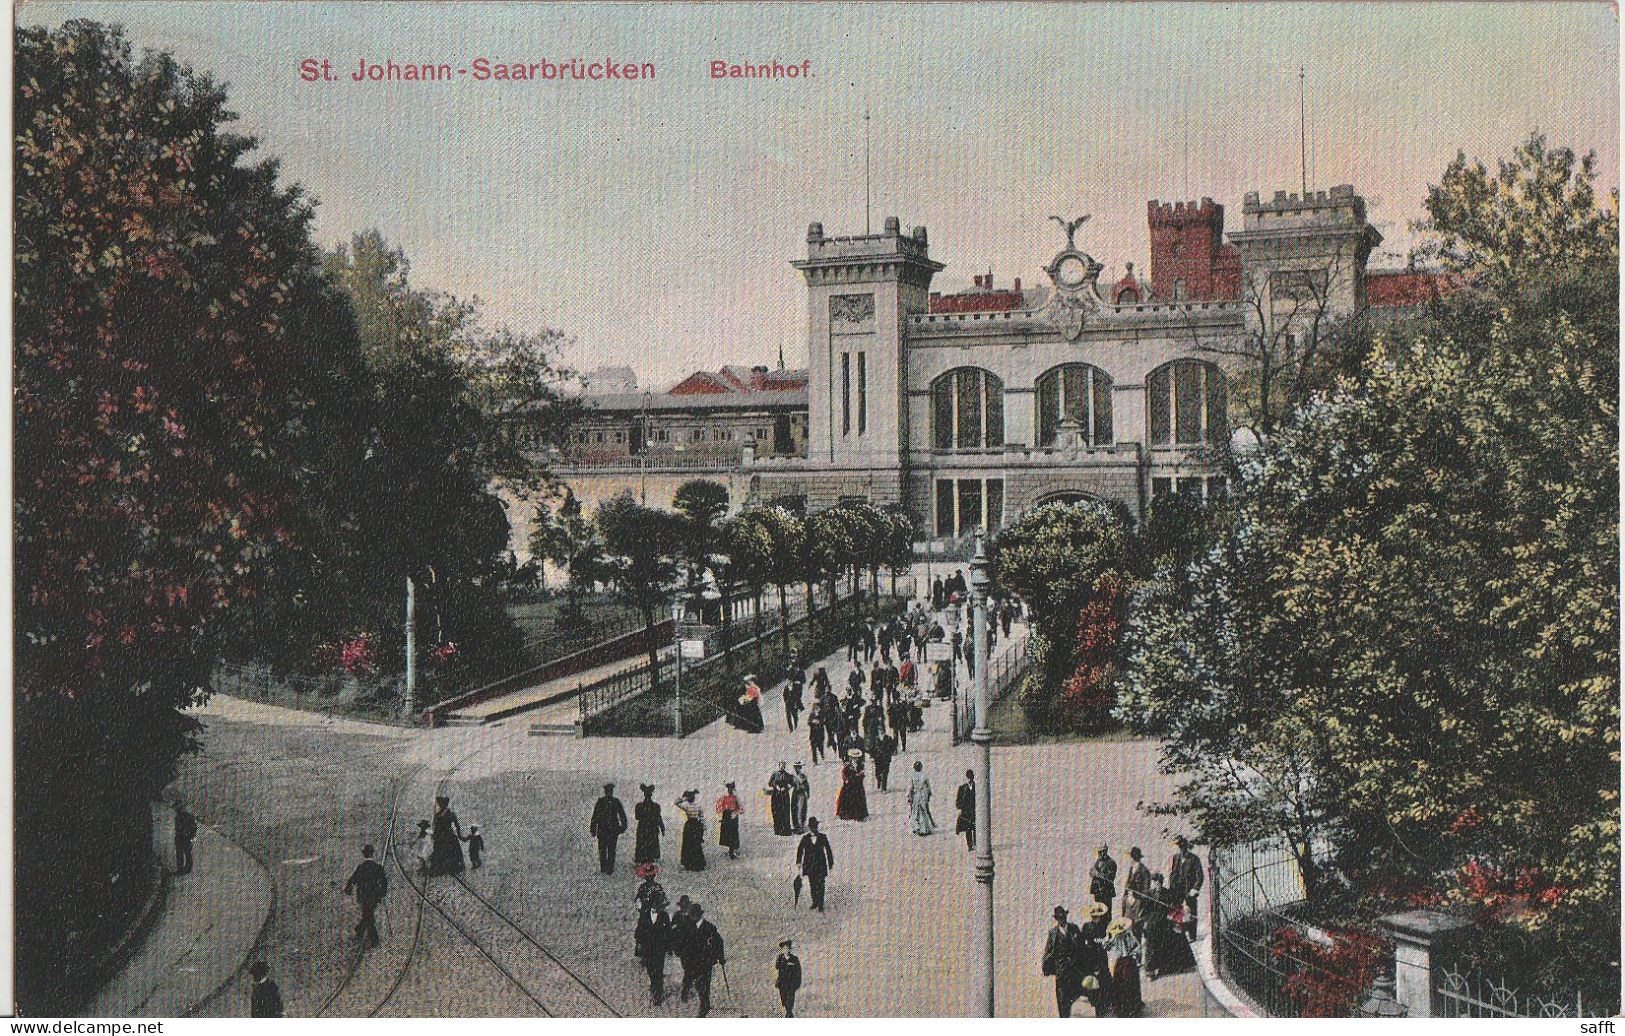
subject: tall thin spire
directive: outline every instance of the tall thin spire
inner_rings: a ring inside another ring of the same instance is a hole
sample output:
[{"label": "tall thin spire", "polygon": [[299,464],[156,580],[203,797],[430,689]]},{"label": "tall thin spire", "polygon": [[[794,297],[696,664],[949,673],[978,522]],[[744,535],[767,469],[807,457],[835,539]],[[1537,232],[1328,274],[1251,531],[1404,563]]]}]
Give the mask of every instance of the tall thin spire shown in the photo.
[{"label": "tall thin spire", "polygon": [[1300,65],[1299,86],[1300,116],[1300,152],[1302,191],[1306,198],[1308,194],[1307,187],[1307,160],[1306,123],[1304,93],[1304,80],[1305,76],[1304,67]]},{"label": "tall thin spire", "polygon": [[781,341],[778,346],[778,371],[783,372],[785,368],[784,353],[783,343]]},{"label": "tall thin spire", "polygon": [[866,106],[863,118],[865,125],[865,235],[869,235],[871,228],[871,220],[870,216],[871,206],[870,141],[870,112],[866,101]]}]

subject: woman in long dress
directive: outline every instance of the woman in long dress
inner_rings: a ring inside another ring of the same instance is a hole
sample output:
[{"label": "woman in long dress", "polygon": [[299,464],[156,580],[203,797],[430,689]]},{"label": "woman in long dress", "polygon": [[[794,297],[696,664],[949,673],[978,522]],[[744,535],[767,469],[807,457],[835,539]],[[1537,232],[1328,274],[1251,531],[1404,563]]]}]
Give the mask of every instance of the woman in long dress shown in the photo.
[{"label": "woman in long dress", "polygon": [[698,871],[705,869],[706,861],[703,850],[703,808],[697,803],[697,790],[688,790],[675,802],[675,806],[685,817],[681,840],[680,863],[685,870]]},{"label": "woman in long dress", "polygon": [[1131,922],[1126,918],[1118,918],[1109,924],[1106,931],[1108,952],[1115,957],[1111,974],[1111,987],[1114,1016],[1120,1018],[1139,1017],[1143,1012],[1144,1004],[1141,989],[1139,961],[1140,944],[1133,934]]},{"label": "woman in long dress", "polygon": [[748,733],[760,733],[764,731],[765,725],[760,703],[761,692],[753,675],[745,676],[744,688],[734,707],[728,711],[728,721],[738,729]]},{"label": "woman in long dress", "polygon": [[640,787],[644,797],[634,808],[635,829],[634,864],[642,864],[657,861],[660,857],[660,838],[666,832],[660,806],[653,799],[655,785],[643,783]]},{"label": "woman in long dress", "polygon": [[436,809],[433,820],[433,847],[429,872],[434,875],[462,874],[465,870],[460,823],[456,814],[449,808],[449,798],[442,796],[436,798]]},{"label": "woman in long dress", "polygon": [[915,834],[925,836],[933,834],[936,828],[935,822],[930,810],[931,788],[929,780],[923,773],[923,764],[917,760],[914,764],[908,799],[909,803],[912,829]]},{"label": "woman in long dress", "polygon": [[868,814],[864,784],[864,769],[862,763],[863,754],[860,749],[852,748],[846,754],[848,759],[843,765],[842,784],[837,796],[836,813],[838,818],[849,820],[862,821],[867,819]]},{"label": "woman in long dress", "polygon": [[1172,912],[1184,904],[1175,904],[1163,881],[1162,874],[1153,874],[1151,890],[1140,897],[1145,940],[1145,974],[1147,979],[1187,971],[1195,966],[1194,957],[1187,940],[1171,919]]},{"label": "woman in long dress", "polygon": [[716,801],[716,809],[719,819],[719,844],[725,848],[729,859],[737,859],[740,844],[739,829],[739,817],[742,813],[742,807],[736,794],[735,782],[725,782],[725,793]]},{"label": "woman in long dress", "polygon": [[794,783],[792,778],[786,769],[786,764],[781,761],[778,768],[769,778],[765,792],[769,798],[769,807],[775,835],[788,836],[794,833],[794,828],[791,810],[791,800]]},{"label": "woman in long dress", "polygon": [[427,820],[420,820],[414,842],[414,853],[418,862],[418,872],[425,875],[429,872],[433,851],[433,843],[431,835],[431,822]]}]

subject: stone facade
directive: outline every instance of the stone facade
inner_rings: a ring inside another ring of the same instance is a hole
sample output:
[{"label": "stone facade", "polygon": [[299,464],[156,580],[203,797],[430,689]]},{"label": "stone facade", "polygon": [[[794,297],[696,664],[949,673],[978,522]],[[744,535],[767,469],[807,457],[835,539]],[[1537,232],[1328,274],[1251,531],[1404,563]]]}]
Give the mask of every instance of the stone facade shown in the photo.
[{"label": "stone facade", "polygon": [[806,458],[750,458],[752,500],[798,502],[813,510],[851,498],[905,505],[933,538],[951,539],[1004,523],[1047,500],[1092,498],[1120,501],[1136,514],[1160,491],[1208,495],[1223,490],[1221,459],[1229,441],[1226,374],[1212,363],[1212,344],[1257,331],[1260,321],[1303,319],[1302,298],[1312,294],[1334,320],[1365,307],[1364,264],[1381,235],[1367,222],[1364,201],[1348,185],[1302,197],[1280,193],[1268,202],[1246,196],[1242,228],[1225,239],[1223,207],[1212,202],[1148,205],[1152,281],[1100,285],[1101,265],[1076,242],[1084,220],[1062,221],[1067,243],[1047,265],[1048,291],[997,291],[989,275],[961,300],[928,291],[942,265],[931,260],[923,226],[904,234],[896,217],[879,234],[830,238],[817,222],[808,227],[806,256],[791,263],[806,277],[808,305],[808,438]]}]

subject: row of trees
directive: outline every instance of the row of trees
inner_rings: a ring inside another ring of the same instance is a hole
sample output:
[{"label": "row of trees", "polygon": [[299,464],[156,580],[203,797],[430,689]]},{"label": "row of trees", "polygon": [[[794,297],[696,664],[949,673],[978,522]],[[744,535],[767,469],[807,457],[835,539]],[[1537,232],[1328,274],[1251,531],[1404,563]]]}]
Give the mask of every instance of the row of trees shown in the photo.
[{"label": "row of trees", "polygon": [[[531,540],[533,556],[550,562],[563,578],[567,599],[572,605],[580,593],[602,583],[639,611],[651,629],[676,595],[699,601],[708,586],[718,595],[722,623],[730,622],[730,599],[737,593],[747,594],[759,608],[769,587],[776,591],[783,638],[788,645],[789,596],[792,588],[803,587],[810,614],[814,608],[814,586],[827,585],[833,601],[837,580],[847,580],[855,600],[861,598],[862,576],[868,575],[871,592],[878,596],[881,568],[889,569],[893,579],[909,562],[917,529],[911,516],[900,507],[850,503],[806,516],[781,506],[750,506],[730,517],[727,487],[699,478],[677,488],[672,511],[641,505],[627,492],[602,504],[590,518],[568,492],[556,507],[539,506]],[[651,665],[655,656],[651,637]]]},{"label": "row of trees", "polygon": [[1465,909],[1485,923],[1480,953],[1531,988],[1618,981],[1620,933],[1618,406],[1618,194],[1599,198],[1593,161],[1533,137],[1495,170],[1458,156],[1426,199],[1426,252],[1459,289],[1412,320],[1373,333],[1366,355],[1279,416],[1257,452],[1232,459],[1231,497],[1207,511],[1156,501],[1143,528],[1104,505],[1036,510],[994,541],[998,578],[1030,601],[1046,651],[1042,681],[1067,724],[1086,727],[1109,715],[1162,741],[1160,767],[1180,782],[1173,800],[1153,806],[1221,846],[1269,839],[1295,851],[1311,895],[1359,912],[1432,905]]},{"label": "row of trees", "polygon": [[74,993],[58,984],[142,895],[150,840],[146,811],[198,734],[184,710],[205,695],[212,664],[224,656],[305,668],[324,647],[382,633],[383,657],[397,657],[404,575],[420,580],[435,658],[498,659],[518,641],[502,610],[503,585],[512,575],[504,514],[491,486],[539,487],[547,481],[533,460],[567,417],[549,357],[561,336],[485,330],[476,304],[413,288],[404,256],[375,232],[325,252],[312,241],[313,203],[237,132],[222,87],[163,53],[135,57],[121,30],[73,20],[56,29],[19,29],[15,51],[15,647],[18,880],[19,984],[25,1004],[52,1014]]}]

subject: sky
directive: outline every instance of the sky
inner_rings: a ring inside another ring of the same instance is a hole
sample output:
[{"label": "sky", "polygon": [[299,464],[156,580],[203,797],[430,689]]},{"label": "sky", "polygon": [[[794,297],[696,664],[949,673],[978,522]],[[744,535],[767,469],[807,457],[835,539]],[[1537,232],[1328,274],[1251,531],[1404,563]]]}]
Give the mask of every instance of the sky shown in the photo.
[{"label": "sky", "polygon": [[[1146,201],[1214,197],[1237,227],[1244,192],[1300,189],[1299,68],[1303,69],[1311,190],[1353,183],[1386,239],[1373,265],[1403,263],[1425,195],[1458,149],[1493,163],[1538,128],[1554,143],[1597,152],[1604,182],[1619,184],[1619,26],[1607,3],[1364,3],[927,5],[535,5],[520,3],[201,2],[75,3],[26,0],[15,9],[19,25],[55,25],[74,16],[124,24],[135,46],[164,49],[226,83],[241,126],[319,201],[316,235],[326,245],[373,227],[406,249],[417,284],[483,300],[485,320],[524,331],[554,326],[575,339],[564,360],[578,369],[627,364],[655,388],[701,366],[805,361],[805,287],[788,262],[804,254],[807,223],[821,221],[830,236],[864,231],[865,110],[869,112],[872,228],[889,215],[929,229],[932,257],[947,264],[932,288],[957,291],[980,272],[1036,284],[1063,237],[1046,215],[1093,215],[1078,239],[1114,276],[1147,262]],[[652,82],[351,83],[347,76],[362,60],[471,66],[481,56],[492,62],[628,60],[656,64]],[[811,78],[742,81],[709,79],[710,61],[811,63]],[[303,82],[302,59],[329,59],[338,82]]]}]

